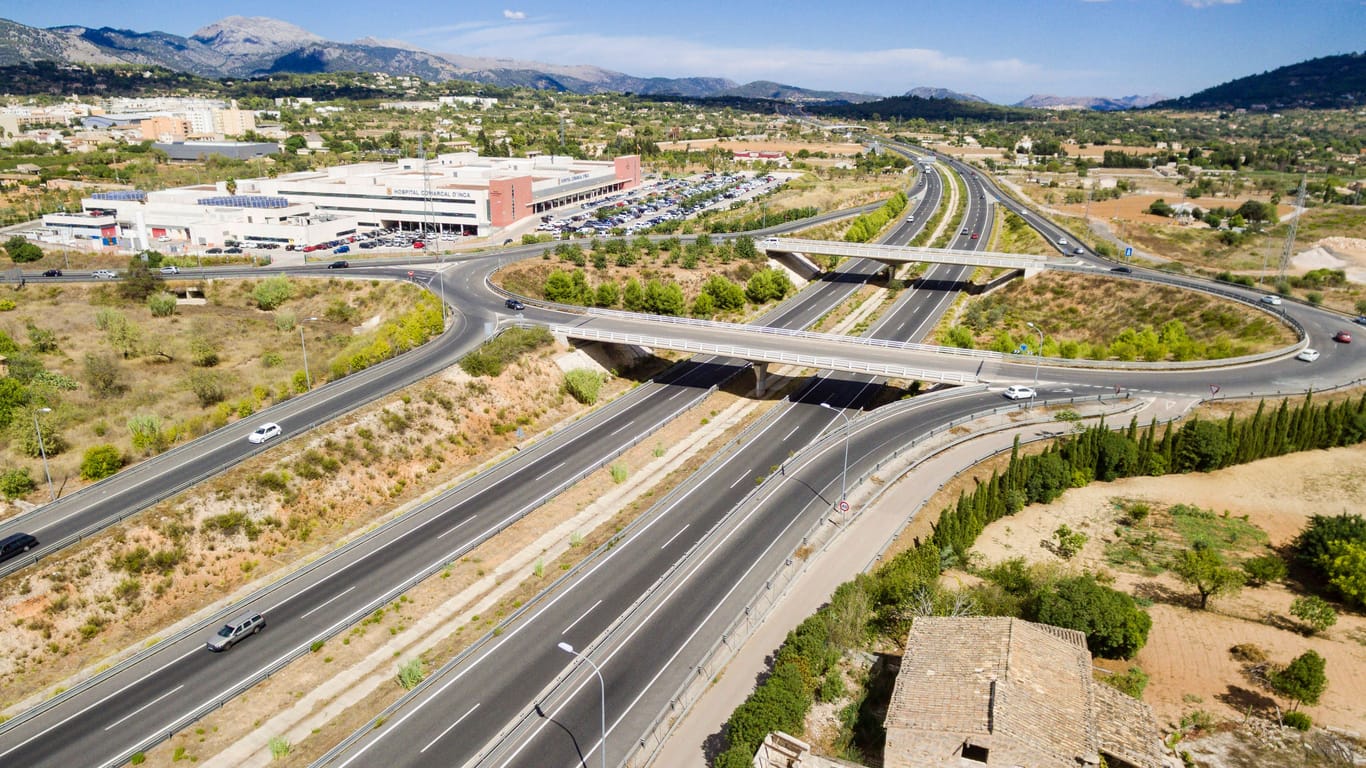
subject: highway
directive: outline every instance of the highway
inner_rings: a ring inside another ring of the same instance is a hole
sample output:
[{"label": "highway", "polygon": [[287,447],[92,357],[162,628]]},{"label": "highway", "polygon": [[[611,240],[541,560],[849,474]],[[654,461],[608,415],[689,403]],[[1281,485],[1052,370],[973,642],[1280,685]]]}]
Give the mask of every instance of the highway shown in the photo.
[{"label": "highway", "polygon": [[[171,642],[34,718],[16,721],[0,730],[0,763],[34,765],[99,765],[159,739],[220,697],[240,689],[321,637],[370,612],[423,573],[434,570],[536,503],[538,498],[570,480],[704,393],[713,383],[737,372],[736,365],[704,360],[675,370],[673,380],[641,387],[630,396],[336,555],[309,568],[303,575],[217,617],[264,607],[271,628],[225,655],[202,651],[202,632]],[[635,527],[573,583],[604,579],[580,590],[602,604],[583,603],[572,587],[541,599],[545,623],[530,633],[521,629],[543,614],[528,617],[479,652],[522,650],[532,656],[499,656],[502,662],[469,663],[447,678],[454,703],[417,707],[404,719],[416,729],[405,733],[397,717],[377,732],[362,764],[450,765],[479,749],[468,734],[488,736],[530,709],[531,695],[549,685],[573,661],[546,640],[557,633],[579,647],[588,647],[738,500],[728,493],[752,490],[754,479],[842,420],[818,404],[855,405],[871,387],[861,379],[823,377],[767,422],[762,436],[708,471],[705,486]],[[719,554],[700,561],[686,601],[723,615],[729,602],[748,592],[740,575],[766,572],[756,563],[789,553],[792,533],[828,508],[838,460],[828,451],[793,476],[805,482],[806,504],[797,512],[797,500],[732,521],[745,526]],[[675,669],[685,649],[705,637],[698,613],[685,620],[674,605],[653,635],[642,624],[624,655],[613,659],[612,674],[633,679],[642,701],[608,701],[622,734],[650,708],[649,693],[674,690],[665,678],[643,678],[640,670]],[[555,715],[555,728],[544,728],[519,742],[513,762],[524,765],[576,764],[573,754],[589,752],[598,714],[592,687]],[[461,311],[461,332],[477,343],[490,321],[508,314],[494,311],[478,269],[451,269],[443,274],[443,291]],[[879,328],[898,338],[916,338],[950,292],[907,291]],[[812,287],[768,319],[789,327],[805,327],[858,284],[834,278]],[[979,395],[930,400],[918,418],[932,424],[956,407],[980,408]],[[1227,375],[1263,390],[1283,380],[1273,365]],[[1069,370],[1054,386],[1112,388],[1114,372],[1097,372],[1090,383]],[[1330,356],[1325,348],[1324,378],[1360,369],[1347,354]],[[951,287],[958,278],[937,270],[921,285]],[[1155,374],[1152,381],[1124,374],[1128,382],[1171,389],[1169,377]],[[1174,388],[1202,394],[1209,383],[1194,375]],[[880,443],[861,436],[851,459],[870,455]],[[419,730],[433,711],[451,716],[435,730]],[[548,646],[549,657],[514,644],[523,637]],[[1302,364],[1283,371],[1287,388],[1304,379]],[[1024,361],[1001,372],[1025,380],[1033,367]],[[985,206],[968,216],[987,240]],[[261,414],[295,432],[308,423]],[[470,691],[522,693],[478,699]],[[704,599],[699,584],[728,592]],[[1307,324],[1331,325],[1333,319],[1308,317]],[[698,628],[690,637],[680,637],[679,627]],[[660,642],[660,632],[685,644]],[[626,680],[612,677],[613,684],[631,690]],[[411,364],[416,351],[397,360]],[[391,384],[376,375],[376,388]]]}]

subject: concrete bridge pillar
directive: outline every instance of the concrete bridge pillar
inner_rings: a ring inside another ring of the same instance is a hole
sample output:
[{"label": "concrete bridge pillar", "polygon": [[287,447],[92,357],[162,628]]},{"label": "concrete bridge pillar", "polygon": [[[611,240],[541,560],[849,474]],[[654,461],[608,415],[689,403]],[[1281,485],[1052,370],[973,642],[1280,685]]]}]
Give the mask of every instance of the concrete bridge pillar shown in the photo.
[{"label": "concrete bridge pillar", "polygon": [[751,364],[754,371],[756,379],[755,396],[758,397],[763,395],[766,389],[767,383],[767,369],[768,363],[764,362],[752,362]]}]

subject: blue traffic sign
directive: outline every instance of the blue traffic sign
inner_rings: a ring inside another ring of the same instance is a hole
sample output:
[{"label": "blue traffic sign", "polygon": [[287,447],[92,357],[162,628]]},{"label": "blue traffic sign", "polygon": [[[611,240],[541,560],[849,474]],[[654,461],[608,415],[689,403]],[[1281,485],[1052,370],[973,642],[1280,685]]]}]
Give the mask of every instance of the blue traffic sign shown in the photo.
[{"label": "blue traffic sign", "polygon": [[1133,247],[1126,247],[1124,254],[1126,258],[1132,257],[1133,253]]}]

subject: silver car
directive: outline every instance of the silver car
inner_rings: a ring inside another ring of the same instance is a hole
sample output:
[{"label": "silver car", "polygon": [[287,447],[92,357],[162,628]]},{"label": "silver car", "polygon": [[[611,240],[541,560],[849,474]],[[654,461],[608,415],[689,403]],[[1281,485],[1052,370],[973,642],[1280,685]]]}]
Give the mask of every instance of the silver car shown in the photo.
[{"label": "silver car", "polygon": [[206,647],[212,651],[226,651],[246,637],[257,633],[267,625],[264,618],[260,613],[248,613],[228,622],[207,640]]}]

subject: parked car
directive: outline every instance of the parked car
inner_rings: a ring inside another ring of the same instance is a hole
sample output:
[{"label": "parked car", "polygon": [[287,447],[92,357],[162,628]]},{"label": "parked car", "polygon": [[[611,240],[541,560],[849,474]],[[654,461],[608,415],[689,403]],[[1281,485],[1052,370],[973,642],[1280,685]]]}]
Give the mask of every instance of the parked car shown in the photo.
[{"label": "parked car", "polygon": [[245,638],[260,632],[267,625],[264,617],[258,613],[248,613],[228,622],[207,640],[206,647],[213,652],[226,651]]},{"label": "parked car", "polygon": [[505,306],[508,308],[517,311],[525,310],[525,306],[521,301],[514,298],[508,298],[505,302]]},{"label": "parked car", "polygon": [[1306,348],[1299,353],[1296,357],[1301,361],[1312,362],[1316,360],[1320,357],[1320,353],[1316,350],[1311,348]]},{"label": "parked car", "polygon": [[329,264],[327,268],[330,269],[340,269],[349,268],[349,262],[345,260],[338,260]]},{"label": "parked car", "polygon": [[0,540],[0,561],[7,560],[37,547],[40,543],[34,536],[24,533],[14,533]]},{"label": "parked car", "polygon": [[1030,399],[1036,398],[1036,393],[1034,389],[1030,387],[1022,385],[1010,385],[1003,392],[1004,397],[1011,400]]},{"label": "parked car", "polygon": [[249,435],[248,439],[249,443],[256,444],[260,444],[277,437],[281,435],[283,429],[276,423],[268,422],[261,425]]},{"label": "parked car", "polygon": [[92,271],[92,277],[99,279],[115,279],[117,276],[114,271],[106,269],[100,269]]},{"label": "parked car", "polygon": [[1346,344],[1352,342],[1352,336],[1350,332],[1346,330],[1338,330],[1332,338],[1336,342]]},{"label": "parked car", "polygon": [[240,254],[243,252],[241,248],[237,247],[229,247],[224,249],[223,253],[228,254]]},{"label": "parked car", "polygon": [[1271,295],[1266,295],[1261,298],[1261,303],[1273,306],[1279,306],[1283,303],[1279,296]]},{"label": "parked car", "polygon": [[423,249],[425,246],[425,242],[420,240],[416,240],[412,242],[412,248],[417,249]]},{"label": "parked car", "polygon": [[174,265],[167,265],[160,268],[160,274],[168,274],[172,275],[179,274],[180,271],[178,267]]},{"label": "parked car", "polygon": [[344,254],[350,252],[350,247],[347,245],[342,245],[335,248],[332,252],[335,254]]},{"label": "parked car", "polygon": [[59,277],[63,275],[62,270],[58,269],[48,269],[41,274],[45,277]]},{"label": "parked car", "polygon": [[220,254],[223,253],[224,248],[214,247],[206,249],[204,253],[208,255]]}]

